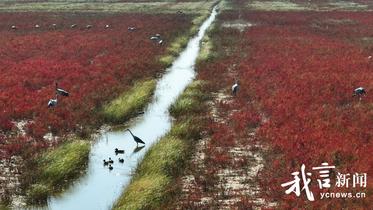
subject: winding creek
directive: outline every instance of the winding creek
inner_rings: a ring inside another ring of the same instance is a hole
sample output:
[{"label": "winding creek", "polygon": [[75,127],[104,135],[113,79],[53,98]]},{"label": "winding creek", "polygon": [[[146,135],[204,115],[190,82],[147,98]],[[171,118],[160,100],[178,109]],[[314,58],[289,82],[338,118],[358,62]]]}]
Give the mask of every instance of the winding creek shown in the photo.
[{"label": "winding creek", "polygon": [[[133,133],[145,141],[146,143],[145,147],[137,147],[129,132],[121,131],[110,131],[102,134],[92,146],[88,166],[87,173],[79,179],[66,191],[62,195],[51,197],[48,201],[48,206],[44,207],[33,207],[30,209],[77,210],[85,209],[96,210],[110,209],[125,187],[130,182],[131,174],[135,169],[137,165],[151,145],[170,130],[171,126],[171,118],[168,111],[169,107],[192,81],[195,77],[196,73],[194,67],[200,48],[200,42],[209,26],[212,24],[217,14],[217,6],[215,6],[210,15],[202,24],[197,35],[190,40],[186,48],[167,70],[163,77],[158,81],[153,99],[147,108],[144,115],[134,122],[130,127]],[[113,165],[114,169],[111,171],[106,167],[103,166],[103,159],[108,159],[109,156],[115,161]],[[114,148],[124,149],[126,154],[119,154],[117,157],[114,152]],[[124,159],[124,163],[117,162],[119,157]]]}]

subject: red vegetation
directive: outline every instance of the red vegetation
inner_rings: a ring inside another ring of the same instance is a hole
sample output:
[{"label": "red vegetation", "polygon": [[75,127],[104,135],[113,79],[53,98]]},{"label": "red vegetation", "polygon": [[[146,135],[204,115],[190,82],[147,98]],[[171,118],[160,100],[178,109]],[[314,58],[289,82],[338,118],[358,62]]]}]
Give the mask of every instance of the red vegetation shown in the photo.
[{"label": "red vegetation", "polygon": [[[180,33],[184,33],[189,28],[190,18],[184,15],[158,15],[120,14],[116,15],[100,14],[74,14],[28,13],[12,14],[0,14],[0,124],[1,134],[5,136],[0,139],[0,155],[6,149],[9,154],[18,151],[14,138],[15,127],[13,121],[27,120],[31,122],[26,127],[26,141],[43,143],[43,135],[50,132],[56,135],[63,135],[72,132],[82,132],[86,126],[99,125],[98,111],[103,104],[112,99],[131,85],[133,81],[142,78],[153,76],[163,68],[157,58],[166,52],[167,43]],[[57,108],[47,109],[48,100],[54,96],[54,82],[71,93],[70,97],[59,100]],[[149,37],[158,32],[166,41],[166,46],[160,46],[150,41]],[[138,29],[132,33],[126,29],[131,25]],[[17,26],[17,30],[11,30],[12,25]],[[77,24],[76,28],[71,28],[71,24]],[[105,24],[112,26],[105,30]],[[41,28],[34,28],[37,23]],[[93,25],[89,30],[86,25]],[[51,26],[56,23],[56,27]]]},{"label": "red vegetation", "polygon": [[[268,199],[276,201],[281,209],[302,208],[310,207],[320,209],[339,209],[343,208],[360,209],[371,209],[373,201],[371,196],[373,189],[373,160],[371,156],[373,149],[373,59],[367,58],[373,54],[372,36],[373,32],[373,14],[362,12],[307,12],[303,13],[293,12],[258,12],[250,11],[241,18],[255,25],[242,33],[230,28],[218,31],[218,36],[228,38],[231,43],[219,39],[219,49],[228,51],[231,45],[241,48],[227,58],[210,64],[202,64],[201,77],[211,81],[215,87],[230,87],[233,83],[233,76],[227,78],[211,77],[211,73],[223,75],[234,65],[242,86],[233,106],[221,106],[225,113],[232,109],[241,110],[228,118],[236,135],[242,133],[243,127],[249,128],[258,124],[261,117],[262,122],[257,133],[257,140],[270,147],[267,165],[260,174],[263,193]],[[320,200],[319,192],[325,192],[329,190],[319,190],[316,180],[316,173],[311,167],[320,166],[323,161],[336,166],[331,176],[331,192],[366,192],[366,199],[330,199]],[[292,180],[291,172],[299,171],[302,164],[306,164],[306,170],[312,172],[314,176],[311,185],[316,201],[308,202],[303,191],[299,198],[293,194],[287,196],[281,184]],[[364,188],[335,188],[335,172],[348,173],[368,173],[368,186]],[[221,139],[232,135],[230,129],[214,129],[212,141],[222,147],[226,146]],[[354,88],[364,86],[368,94],[360,100],[352,95]],[[219,19],[226,21],[235,20],[238,14],[224,13]],[[220,153],[214,162],[219,163],[225,158]]]}]

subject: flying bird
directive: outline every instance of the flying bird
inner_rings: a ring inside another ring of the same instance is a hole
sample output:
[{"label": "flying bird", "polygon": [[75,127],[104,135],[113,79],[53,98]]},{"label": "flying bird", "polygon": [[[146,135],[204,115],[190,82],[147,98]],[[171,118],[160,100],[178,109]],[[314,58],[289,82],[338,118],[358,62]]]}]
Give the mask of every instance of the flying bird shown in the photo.
[{"label": "flying bird", "polygon": [[146,143],[143,141],[138,137],[134,135],[133,134],[130,129],[127,129],[127,131],[129,131],[132,136],[134,140],[137,144],[137,147],[139,143],[144,144]]},{"label": "flying bird", "polygon": [[128,27],[128,31],[135,31],[136,29],[136,27]]},{"label": "flying bird", "polygon": [[69,96],[69,92],[68,92],[65,90],[58,87],[58,83],[56,83],[56,94],[63,96],[69,97],[67,96]]}]

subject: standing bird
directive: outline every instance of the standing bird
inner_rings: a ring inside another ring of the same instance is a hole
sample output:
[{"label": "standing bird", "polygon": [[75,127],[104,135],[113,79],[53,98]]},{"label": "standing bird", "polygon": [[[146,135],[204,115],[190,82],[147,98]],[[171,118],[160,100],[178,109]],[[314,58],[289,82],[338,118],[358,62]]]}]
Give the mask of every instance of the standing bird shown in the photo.
[{"label": "standing bird", "polygon": [[131,129],[127,129],[130,133],[132,136],[134,140],[137,144],[137,147],[139,143],[144,144],[146,143],[143,141],[138,137],[134,135],[133,134],[130,130]]},{"label": "standing bird", "polygon": [[111,28],[110,27],[110,25],[108,23],[106,26],[105,24],[105,29]]},{"label": "standing bird", "polygon": [[17,28],[17,26],[13,25],[11,27],[12,30],[16,30]]},{"label": "standing bird", "polygon": [[78,27],[77,26],[77,24],[73,24],[69,27],[74,28]]},{"label": "standing bird", "polygon": [[366,93],[365,89],[363,87],[360,87],[356,88],[353,92],[353,96],[359,96],[360,100],[362,99],[360,98],[366,94]]},{"label": "standing bird", "polygon": [[57,98],[58,94],[57,96],[57,93],[54,99],[50,99],[48,103],[48,108],[51,108],[57,106],[58,99]]},{"label": "standing bird", "polygon": [[67,96],[69,96],[69,92],[66,91],[66,90],[59,88],[58,87],[58,83],[56,82],[55,86],[56,84],[56,94],[63,96],[69,97]]},{"label": "standing bird", "polygon": [[234,85],[232,87],[232,94],[235,96],[236,95],[238,90],[239,90],[239,84],[237,80],[236,80]]},{"label": "standing bird", "polygon": [[90,29],[94,26],[91,25],[86,25],[86,29]]},{"label": "standing bird", "polygon": [[40,25],[37,24],[34,26],[36,29],[40,28]]}]

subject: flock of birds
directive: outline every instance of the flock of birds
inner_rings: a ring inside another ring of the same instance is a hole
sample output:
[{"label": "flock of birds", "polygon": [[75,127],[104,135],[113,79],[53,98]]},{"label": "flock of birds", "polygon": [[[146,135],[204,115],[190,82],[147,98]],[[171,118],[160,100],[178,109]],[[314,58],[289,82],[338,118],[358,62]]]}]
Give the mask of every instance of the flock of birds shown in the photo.
[{"label": "flock of birds", "polygon": [[[353,96],[355,97],[359,97],[359,100],[361,100],[361,97],[365,95],[366,95],[366,92],[365,88],[361,87],[359,87],[353,90]],[[236,95],[238,91],[240,86],[239,85],[239,81],[237,80],[234,81],[236,82],[232,85],[231,90],[233,96],[237,96]]]},{"label": "flock of birds", "polygon": [[[57,24],[53,23],[55,24],[52,24],[48,26],[47,27],[47,28],[52,29],[57,29]],[[93,28],[93,25],[89,24],[84,27],[85,29],[89,29]],[[73,29],[78,27],[78,24],[73,24],[69,26],[69,27]],[[16,25],[12,25],[11,28],[12,30],[16,30],[19,29]],[[36,24],[34,26],[35,29],[40,29],[42,25]],[[107,24],[103,27],[106,29],[112,28],[111,27],[111,25]]]},{"label": "flock of birds", "polygon": [[[151,40],[161,45],[164,43],[164,39],[162,39],[160,34],[155,34],[150,37],[150,41]],[[133,26],[130,26],[127,28],[129,32],[134,32],[138,29],[137,28]],[[57,24],[52,24],[47,28],[53,29],[53,30],[57,29]],[[71,29],[78,28],[78,26],[77,24],[73,24],[69,26]],[[85,29],[89,29],[93,28],[93,25],[89,24],[84,27]],[[16,30],[19,28],[15,25],[12,25],[11,28],[11,30]],[[36,29],[40,29],[41,27],[41,25],[37,24],[33,26]],[[112,28],[111,27],[111,25],[107,24],[103,27],[106,29]]]},{"label": "flock of birds", "polygon": [[[111,157],[109,157],[108,160],[103,159],[103,164],[104,166],[108,166],[108,168],[110,171],[114,169],[113,164],[114,164],[114,160],[111,159]],[[130,129],[125,130],[128,131],[129,131],[134,140],[137,144],[137,148],[139,147],[138,144],[145,144],[145,142],[138,137],[134,135]],[[121,149],[115,148],[114,153],[115,151],[115,155],[122,154],[126,153],[125,152],[125,151]],[[118,162],[122,164],[124,163],[124,159],[119,157],[118,160]]]}]

